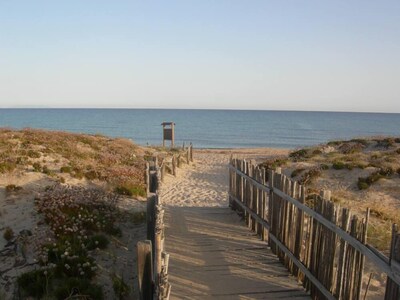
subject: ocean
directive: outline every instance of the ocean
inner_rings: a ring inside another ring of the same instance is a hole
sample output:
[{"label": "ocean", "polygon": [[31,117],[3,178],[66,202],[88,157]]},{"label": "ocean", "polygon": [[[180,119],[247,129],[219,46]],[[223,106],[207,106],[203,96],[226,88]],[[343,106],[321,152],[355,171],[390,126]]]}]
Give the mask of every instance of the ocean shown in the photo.
[{"label": "ocean", "polygon": [[7,127],[19,129],[28,127],[55,130],[62,130],[81,133],[102,134],[107,136],[128,138],[141,145],[160,145],[162,141],[162,129],[161,122],[176,122],[175,133],[177,145],[192,142],[196,148],[235,148],[258,147],[294,148],[322,143],[332,140],[345,139],[367,136],[388,135],[400,135],[400,114],[364,113],[277,111],[214,110],[145,109],[0,109],[0,127]]}]

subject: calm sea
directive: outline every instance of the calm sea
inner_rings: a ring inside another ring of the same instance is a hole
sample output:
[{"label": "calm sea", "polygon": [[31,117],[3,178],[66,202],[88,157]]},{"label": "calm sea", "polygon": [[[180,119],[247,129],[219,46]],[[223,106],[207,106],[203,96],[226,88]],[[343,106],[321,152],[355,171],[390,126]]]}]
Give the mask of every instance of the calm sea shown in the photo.
[{"label": "calm sea", "polygon": [[400,114],[356,113],[321,112],[263,111],[211,110],[172,110],[150,109],[0,109],[0,127],[24,128],[28,127],[55,130],[63,130],[82,133],[98,133],[110,136],[129,138],[142,145],[161,145],[162,133],[161,123],[165,121],[172,121],[176,123],[176,143],[191,142],[197,147],[202,148],[274,147],[285,148],[293,148],[321,143],[336,139],[344,139],[363,136],[380,135],[400,135]]}]

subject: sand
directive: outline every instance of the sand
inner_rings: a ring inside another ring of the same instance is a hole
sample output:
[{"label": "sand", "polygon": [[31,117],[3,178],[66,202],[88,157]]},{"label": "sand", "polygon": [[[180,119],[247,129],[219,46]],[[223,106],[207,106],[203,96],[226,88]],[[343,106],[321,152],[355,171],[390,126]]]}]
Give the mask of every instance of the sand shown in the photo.
[{"label": "sand", "polygon": [[166,176],[160,192],[161,200],[165,205],[172,206],[211,207],[211,206],[220,207],[224,207],[228,206],[228,165],[230,156],[233,155],[238,158],[253,159],[257,161],[261,161],[268,158],[285,155],[290,151],[286,149],[259,148],[255,149],[203,149],[201,150],[195,149],[195,162],[189,166],[183,164],[183,168],[179,169],[176,177],[170,175]]},{"label": "sand", "polygon": [[[228,164],[231,154],[238,158],[253,159],[260,162],[268,158],[287,155],[290,150],[280,149],[260,148],[262,149],[224,149],[214,150],[208,149],[200,150],[196,149],[194,153],[194,161],[190,166],[185,165],[179,169],[176,177],[168,174],[162,184],[160,193],[162,202],[165,206],[176,207],[197,207],[206,209],[208,207],[228,207]],[[383,273],[377,271],[374,265],[367,261],[363,280],[364,282],[364,288],[372,271],[374,274],[370,283],[368,295],[368,299],[381,299],[384,293],[386,278]],[[388,195],[383,195],[376,192],[370,192],[368,198],[371,202],[378,198],[383,203],[392,201]],[[345,191],[350,187],[340,186],[341,180],[333,181],[326,187],[332,190]],[[346,172],[343,176],[349,176]],[[364,172],[358,170],[353,172]],[[354,200],[349,197],[349,201]]]},{"label": "sand", "polygon": [[[42,173],[28,172],[7,175],[0,175],[0,232],[3,232],[6,226],[10,226],[17,235],[24,230],[31,230],[32,236],[19,236],[16,244],[6,247],[7,242],[0,236],[0,300],[4,294],[6,299],[10,299],[15,287],[13,283],[18,275],[35,267],[35,248],[46,235],[48,229],[35,209],[33,201],[36,194],[55,181]],[[287,155],[290,150],[284,149],[278,149],[262,148],[258,149],[195,149],[194,155],[195,161],[188,166],[184,164],[178,171],[177,176],[167,175],[160,191],[162,203],[167,206],[188,207],[228,207],[228,163],[231,155],[240,158],[253,159],[260,162],[268,158]],[[112,289],[107,276],[114,270],[120,270],[129,285],[136,287],[136,255],[135,250],[137,241],[145,238],[145,226],[133,225],[129,222],[122,222],[121,227],[124,233],[123,238],[113,243],[108,250],[98,253],[98,262],[100,266],[100,274],[96,280],[102,284],[106,290]],[[133,199],[125,199],[121,203],[121,208],[127,211],[145,210],[145,202]],[[373,278],[370,290],[370,295],[379,295],[382,288],[383,278]],[[15,184],[23,187],[23,190],[7,194],[4,187],[9,184]],[[70,184],[90,184],[90,182],[71,179]],[[22,245],[26,245],[23,254],[20,249]],[[110,291],[106,295],[110,296]]]},{"label": "sand", "polygon": [[[11,174],[1,174],[0,179],[0,231],[2,235],[6,227],[10,227],[14,233],[15,237],[9,244],[1,235],[0,240],[0,299],[13,299],[13,295],[16,291],[15,279],[23,273],[33,270],[39,267],[37,262],[38,252],[42,243],[47,241],[47,237],[51,235],[48,227],[43,220],[42,215],[37,212],[34,203],[34,198],[48,186],[55,184],[55,180],[42,173],[25,171]],[[121,197],[118,206],[127,215],[117,222],[123,233],[121,238],[110,237],[111,241],[107,248],[93,253],[99,268],[98,274],[94,281],[103,287],[105,299],[115,298],[110,277],[113,272],[121,276],[131,288],[130,298],[136,298],[137,288],[136,265],[136,245],[139,240],[145,239],[145,224],[133,224],[129,217],[129,212],[146,211],[145,199],[136,199]],[[96,184],[90,181],[71,178],[65,184],[91,187]],[[10,184],[14,184],[23,188],[22,190],[13,192],[6,192],[5,187]]]}]

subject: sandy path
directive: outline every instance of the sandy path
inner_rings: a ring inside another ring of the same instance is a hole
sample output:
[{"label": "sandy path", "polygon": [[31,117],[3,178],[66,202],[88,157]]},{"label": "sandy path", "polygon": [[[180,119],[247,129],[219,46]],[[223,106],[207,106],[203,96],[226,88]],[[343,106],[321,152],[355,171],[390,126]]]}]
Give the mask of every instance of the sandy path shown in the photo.
[{"label": "sandy path", "polygon": [[[261,241],[245,226],[243,221],[235,212],[228,208],[227,189],[228,177],[227,164],[230,153],[207,151],[196,151],[195,156],[195,164],[180,170],[176,179],[171,176],[167,176],[161,191],[162,201],[166,207],[166,249],[170,254],[169,276],[172,287],[171,299],[287,299],[295,297],[299,299],[310,299],[306,294],[289,275],[283,266],[267,247],[266,243]],[[279,150],[266,153],[270,155],[279,153]],[[261,153],[254,153],[255,159]]]},{"label": "sandy path", "polygon": [[211,207],[209,206],[228,207],[228,164],[230,155],[232,154],[240,158],[244,157],[259,160],[273,156],[286,154],[289,150],[281,149],[273,149],[263,148],[265,149],[207,150],[195,150],[194,155],[195,161],[191,166],[183,165],[182,169],[178,169],[178,174],[176,178],[170,175],[166,176],[160,192],[162,201],[165,205],[172,206]]}]

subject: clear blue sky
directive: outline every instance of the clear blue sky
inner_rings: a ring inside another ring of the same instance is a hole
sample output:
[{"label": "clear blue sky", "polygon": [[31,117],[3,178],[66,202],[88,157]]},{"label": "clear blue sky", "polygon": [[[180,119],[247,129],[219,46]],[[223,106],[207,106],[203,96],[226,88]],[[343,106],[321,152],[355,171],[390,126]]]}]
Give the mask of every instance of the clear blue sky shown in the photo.
[{"label": "clear blue sky", "polygon": [[400,112],[400,1],[324,1],[213,0],[151,1],[80,1],[0,0],[0,107],[20,106],[88,107],[212,108]]}]

